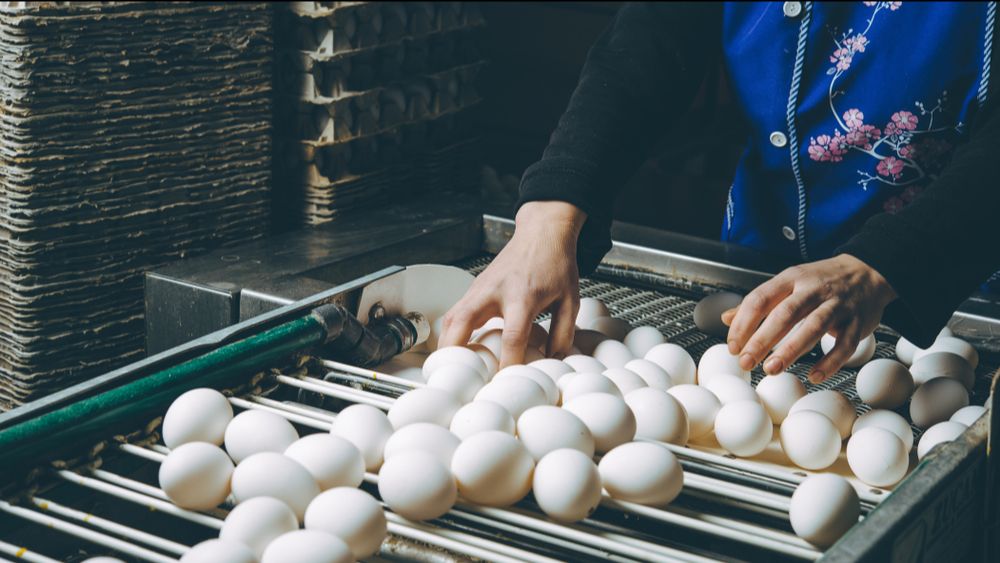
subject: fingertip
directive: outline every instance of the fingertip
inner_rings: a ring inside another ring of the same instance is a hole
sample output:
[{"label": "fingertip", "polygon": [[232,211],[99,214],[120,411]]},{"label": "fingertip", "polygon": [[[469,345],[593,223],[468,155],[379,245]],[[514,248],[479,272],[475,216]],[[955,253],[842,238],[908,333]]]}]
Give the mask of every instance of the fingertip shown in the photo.
[{"label": "fingertip", "polygon": [[721,319],[723,323],[727,326],[731,326],[732,322],[735,317],[738,308],[733,308],[726,311],[721,314]]},{"label": "fingertip", "polygon": [[772,356],[768,358],[764,364],[764,370],[767,375],[775,375],[782,372],[784,368],[784,362],[780,357],[776,356]]},{"label": "fingertip", "polygon": [[815,384],[819,384],[825,381],[827,378],[826,374],[822,370],[814,370],[809,373],[808,378],[811,383]]}]

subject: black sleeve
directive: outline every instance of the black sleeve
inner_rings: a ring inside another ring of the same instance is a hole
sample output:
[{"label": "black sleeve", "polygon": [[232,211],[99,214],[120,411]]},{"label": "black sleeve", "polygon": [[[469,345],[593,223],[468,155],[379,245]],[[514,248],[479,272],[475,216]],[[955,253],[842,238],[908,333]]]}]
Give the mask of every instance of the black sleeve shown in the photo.
[{"label": "black sleeve", "polygon": [[837,250],[855,256],[882,274],[898,294],[898,299],[887,308],[882,320],[919,346],[928,347],[955,310],[990,274],[1000,268],[1000,246],[997,239],[997,221],[1000,203],[1000,111],[995,92],[994,97],[974,120],[970,140],[955,151],[952,161],[938,178],[909,205],[894,215],[885,213],[873,216],[856,235]]},{"label": "black sleeve", "polygon": [[610,248],[610,228],[614,199],[622,186],[645,159],[650,148],[671,124],[670,118],[687,111],[710,66],[721,51],[721,3],[653,3],[627,3],[590,51],[578,84],[541,160],[527,169],[522,179],[518,206],[530,201],[555,200],[570,202],[589,215],[578,242],[578,263],[582,274],[591,272]]}]

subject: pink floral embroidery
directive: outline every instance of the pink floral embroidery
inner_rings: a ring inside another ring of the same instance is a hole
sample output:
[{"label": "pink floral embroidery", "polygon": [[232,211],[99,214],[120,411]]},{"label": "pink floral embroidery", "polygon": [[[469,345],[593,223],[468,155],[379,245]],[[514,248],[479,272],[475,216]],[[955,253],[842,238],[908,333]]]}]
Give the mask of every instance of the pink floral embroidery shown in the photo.
[{"label": "pink floral embroidery", "polygon": [[911,131],[915,129],[918,123],[918,118],[912,112],[906,111],[900,111],[893,114],[891,117],[893,124],[901,130]]},{"label": "pink floral embroidery", "polygon": [[855,129],[863,125],[864,114],[858,109],[854,108],[846,111],[843,115],[844,123],[851,129]]},{"label": "pink floral embroidery", "polygon": [[903,158],[913,159],[915,154],[916,154],[916,150],[914,146],[909,144],[901,147],[897,150],[898,155]]},{"label": "pink floral embroidery", "polygon": [[845,40],[845,44],[854,52],[864,52],[865,48],[869,41],[865,36],[861,34],[857,34],[857,35],[850,37]]},{"label": "pink floral embroidery", "polygon": [[881,160],[877,166],[877,171],[879,175],[886,176],[890,176],[894,178],[898,177],[903,168],[903,161],[900,160],[894,157],[889,156]]},{"label": "pink floral embroidery", "polygon": [[898,10],[901,6],[902,2],[900,1],[894,1],[892,2],[888,2],[886,3],[890,10],[894,11]]},{"label": "pink floral embroidery", "polygon": [[849,143],[846,137],[838,131],[833,136],[825,135],[810,139],[810,145],[808,149],[811,159],[824,162],[840,162],[849,149]]},{"label": "pink floral embroidery", "polygon": [[853,57],[853,51],[849,48],[838,48],[830,58],[830,63],[836,63],[836,69],[842,71],[846,70],[850,67]]}]

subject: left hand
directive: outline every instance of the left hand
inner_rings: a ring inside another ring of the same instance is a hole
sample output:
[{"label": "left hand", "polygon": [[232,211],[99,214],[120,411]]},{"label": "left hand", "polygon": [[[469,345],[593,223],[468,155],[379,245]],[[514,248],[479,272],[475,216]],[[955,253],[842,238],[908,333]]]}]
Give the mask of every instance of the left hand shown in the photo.
[{"label": "left hand", "polygon": [[[721,320],[729,326],[728,341],[730,353],[738,355],[741,367],[748,370],[763,361],[765,373],[773,375],[782,372],[814,347],[824,334],[829,333],[837,339],[834,348],[815,365],[809,375],[810,382],[819,383],[838,371],[854,352],[859,342],[875,330],[886,306],[896,298],[896,293],[881,274],[854,256],[842,254],[833,258],[790,267],[758,287],[744,298],[740,306],[724,313]],[[800,321],[804,321],[791,336],[768,356],[768,352]]]}]

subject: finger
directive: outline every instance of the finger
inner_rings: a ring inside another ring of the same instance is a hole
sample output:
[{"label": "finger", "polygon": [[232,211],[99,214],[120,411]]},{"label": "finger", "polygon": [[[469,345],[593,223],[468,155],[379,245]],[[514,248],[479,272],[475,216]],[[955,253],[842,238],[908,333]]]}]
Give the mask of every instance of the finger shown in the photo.
[{"label": "finger", "polygon": [[[798,321],[805,317],[816,308],[820,299],[818,294],[812,293],[803,295],[801,291],[791,295],[779,303],[767,316],[759,327],[753,334],[743,350],[740,362],[743,369],[752,369],[755,365],[763,360],[766,355],[794,326]],[[768,367],[774,367],[776,362],[772,362],[764,368],[767,373],[779,373],[785,367],[780,365],[776,371],[769,371]],[[743,365],[745,361],[750,365]]]},{"label": "finger", "polygon": [[735,317],[738,308],[732,308],[722,313],[721,318],[722,322],[727,326],[731,326],[733,318]]},{"label": "finger", "polygon": [[535,315],[522,306],[518,305],[509,307],[503,311],[504,323],[501,344],[501,356],[500,360],[501,368],[523,363],[525,352],[529,337],[532,322]]},{"label": "finger", "polygon": [[730,353],[736,355],[741,353],[750,337],[770,311],[782,300],[792,293],[793,283],[784,276],[779,275],[755,289],[743,299],[731,324],[728,335],[728,342]]},{"label": "finger", "polygon": [[852,323],[838,332],[835,345],[830,351],[814,365],[809,375],[810,382],[820,383],[842,368],[845,363],[855,351],[860,340],[860,330],[856,323]]},{"label": "finger", "polygon": [[822,305],[811,312],[798,326],[793,328],[788,337],[772,353],[764,363],[764,371],[769,374],[776,374],[785,370],[803,356],[813,349],[825,333],[831,330],[834,318],[832,305],[828,303]]},{"label": "finger", "polygon": [[551,306],[552,316],[547,344],[546,355],[550,357],[562,358],[568,353],[572,345],[575,334],[575,320],[579,305],[578,297],[567,297]]},{"label": "finger", "polygon": [[442,321],[442,331],[438,341],[438,347],[453,346],[463,346],[468,343],[473,331],[499,312],[494,300],[484,301],[477,297],[468,294],[445,314]]}]

